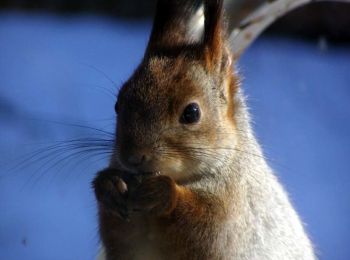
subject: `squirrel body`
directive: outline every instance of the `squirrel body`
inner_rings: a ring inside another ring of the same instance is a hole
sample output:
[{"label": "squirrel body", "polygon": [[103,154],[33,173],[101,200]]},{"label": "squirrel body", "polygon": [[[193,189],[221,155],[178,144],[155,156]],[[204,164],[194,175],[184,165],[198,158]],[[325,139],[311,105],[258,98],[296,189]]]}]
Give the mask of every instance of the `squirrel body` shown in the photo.
[{"label": "squirrel body", "polygon": [[232,56],[223,32],[222,11],[222,1],[204,1],[205,22],[203,40],[199,43],[179,33],[187,29],[183,24],[192,16],[191,1],[173,1],[159,0],[156,15],[150,40],[144,59],[133,75],[124,85],[119,94],[116,108],[118,115],[115,152],[107,169],[100,172],[93,182],[99,209],[100,233],[104,249],[102,259],[110,260],[119,259],[189,259],[193,260],[218,259],[252,260],[277,259],[315,259],[312,247],[299,218],[289,201],[288,197],[267,163],[253,133],[243,91],[240,87],[238,76],[232,69]]}]

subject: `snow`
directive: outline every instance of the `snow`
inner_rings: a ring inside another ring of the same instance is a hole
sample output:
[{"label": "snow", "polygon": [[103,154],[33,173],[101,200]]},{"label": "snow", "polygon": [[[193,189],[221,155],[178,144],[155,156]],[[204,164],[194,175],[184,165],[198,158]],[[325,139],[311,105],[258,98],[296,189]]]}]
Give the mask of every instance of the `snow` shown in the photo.
[{"label": "snow", "polygon": [[[98,249],[96,206],[90,185],[95,173],[107,164],[107,156],[87,158],[78,154],[74,160],[61,160],[68,150],[50,157],[50,151],[45,147],[47,157],[32,158],[15,169],[15,165],[27,158],[37,149],[51,145],[56,141],[90,137],[110,137],[79,125],[89,126],[114,132],[114,96],[122,82],[128,78],[142,57],[150,31],[150,21],[131,23],[94,16],[61,17],[39,13],[27,14],[3,11],[0,15],[0,259],[93,259]],[[243,76],[243,87],[247,93],[256,132],[271,164],[286,187],[312,238],[321,259],[348,259],[350,255],[347,239],[350,232],[350,165],[349,161],[350,147],[350,48],[333,46],[327,42],[327,49],[320,50],[317,43],[307,43],[299,40],[262,37],[248,50],[239,63],[239,68]],[[77,160],[86,162],[77,167],[73,166]]]}]

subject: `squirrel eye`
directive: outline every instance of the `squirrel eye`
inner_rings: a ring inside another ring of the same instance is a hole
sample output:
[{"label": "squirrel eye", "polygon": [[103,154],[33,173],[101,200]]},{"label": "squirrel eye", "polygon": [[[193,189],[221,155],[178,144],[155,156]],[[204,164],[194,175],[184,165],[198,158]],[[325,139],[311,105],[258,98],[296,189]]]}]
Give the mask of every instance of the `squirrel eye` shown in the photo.
[{"label": "squirrel eye", "polygon": [[196,123],[199,121],[201,114],[199,106],[197,103],[192,103],[188,105],[187,105],[182,114],[180,120],[181,123],[187,124],[191,124]]},{"label": "squirrel eye", "polygon": [[119,111],[119,106],[118,102],[116,102],[114,108],[114,109],[116,113],[117,115]]}]

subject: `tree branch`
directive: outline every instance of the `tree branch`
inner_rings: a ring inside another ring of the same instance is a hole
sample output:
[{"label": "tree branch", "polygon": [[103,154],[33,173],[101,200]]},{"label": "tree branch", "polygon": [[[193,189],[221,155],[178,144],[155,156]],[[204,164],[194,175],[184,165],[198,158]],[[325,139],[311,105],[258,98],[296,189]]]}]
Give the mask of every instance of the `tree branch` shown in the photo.
[{"label": "tree branch", "polygon": [[[249,15],[235,28],[233,30],[230,36],[230,42],[232,51],[236,58],[240,56],[251,43],[270,25],[279,18],[285,15],[289,12],[295,9],[304,5],[316,2],[325,2],[326,0],[270,0],[259,7]],[[328,0],[330,2],[344,2],[350,4],[350,0]]]}]

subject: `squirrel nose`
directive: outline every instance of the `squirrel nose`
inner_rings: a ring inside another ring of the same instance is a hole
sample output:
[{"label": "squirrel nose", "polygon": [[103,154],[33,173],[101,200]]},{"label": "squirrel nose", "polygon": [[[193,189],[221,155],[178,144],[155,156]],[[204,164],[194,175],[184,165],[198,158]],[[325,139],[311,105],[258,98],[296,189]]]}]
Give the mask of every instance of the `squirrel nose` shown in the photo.
[{"label": "squirrel nose", "polygon": [[146,156],[143,154],[133,154],[135,155],[130,155],[128,158],[128,163],[134,166],[139,166],[143,164],[146,160]]}]

